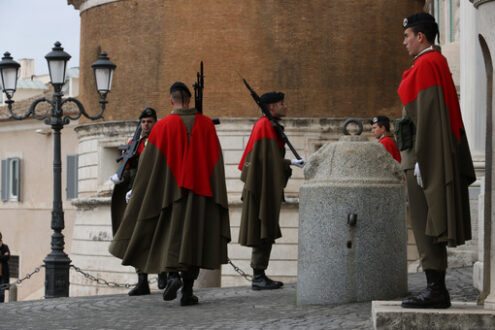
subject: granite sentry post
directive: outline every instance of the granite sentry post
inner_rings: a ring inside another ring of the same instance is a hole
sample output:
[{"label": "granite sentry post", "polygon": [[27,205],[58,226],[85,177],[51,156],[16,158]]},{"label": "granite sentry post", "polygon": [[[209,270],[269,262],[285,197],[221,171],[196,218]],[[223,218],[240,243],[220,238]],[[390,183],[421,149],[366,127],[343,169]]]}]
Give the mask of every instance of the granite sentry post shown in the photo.
[{"label": "granite sentry post", "polygon": [[367,138],[359,136],[342,136],[338,142],[328,143],[311,156],[305,170],[305,183],[301,186],[299,194],[299,233],[297,303],[301,305],[310,304],[337,304],[362,301],[390,299],[406,295],[407,290],[407,265],[406,246],[407,240],[405,198],[405,188],[399,166],[382,145],[376,142],[368,142]]}]

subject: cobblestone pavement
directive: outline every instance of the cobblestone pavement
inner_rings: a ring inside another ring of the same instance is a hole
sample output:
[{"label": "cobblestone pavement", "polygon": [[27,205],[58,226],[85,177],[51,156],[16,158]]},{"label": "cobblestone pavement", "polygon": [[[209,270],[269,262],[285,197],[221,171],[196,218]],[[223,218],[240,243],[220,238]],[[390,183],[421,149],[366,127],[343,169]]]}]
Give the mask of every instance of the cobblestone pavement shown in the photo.
[{"label": "cobblestone pavement", "polygon": [[[296,284],[287,284],[281,290],[265,291],[252,291],[249,286],[239,287],[199,289],[195,291],[200,300],[200,304],[195,306],[181,307],[178,300],[167,302],[162,300],[161,292],[157,291],[148,296],[132,297],[125,295],[115,295],[63,298],[0,304],[0,329],[7,329],[188,329],[368,329],[372,328],[371,317],[371,302],[355,303],[340,305],[312,306],[296,306]],[[447,284],[453,301],[475,301],[479,293],[472,285],[472,268],[449,269],[447,275]],[[413,293],[421,291],[425,285],[424,273],[408,274],[409,290]]]}]

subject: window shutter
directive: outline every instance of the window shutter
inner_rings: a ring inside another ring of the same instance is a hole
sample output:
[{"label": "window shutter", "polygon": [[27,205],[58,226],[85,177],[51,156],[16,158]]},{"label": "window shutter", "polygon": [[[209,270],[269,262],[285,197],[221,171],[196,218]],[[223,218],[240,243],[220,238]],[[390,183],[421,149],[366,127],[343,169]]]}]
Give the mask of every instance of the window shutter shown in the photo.
[{"label": "window shutter", "polygon": [[8,172],[9,164],[8,159],[2,159],[1,162],[1,200],[5,202],[6,201],[8,200],[9,192],[9,187]]},{"label": "window shutter", "polygon": [[67,160],[66,165],[67,163],[66,192],[66,199],[68,200],[72,199],[77,198],[78,194],[78,155],[77,154],[73,155],[67,155]]},{"label": "window shutter", "polygon": [[21,194],[20,190],[21,184],[20,186],[21,174],[20,172],[21,168],[21,159],[16,157],[17,158],[14,158],[10,159],[15,161],[13,163],[14,169],[13,173],[9,173],[9,177],[12,181],[13,187],[12,187],[15,198],[16,201],[20,201],[20,198]]}]

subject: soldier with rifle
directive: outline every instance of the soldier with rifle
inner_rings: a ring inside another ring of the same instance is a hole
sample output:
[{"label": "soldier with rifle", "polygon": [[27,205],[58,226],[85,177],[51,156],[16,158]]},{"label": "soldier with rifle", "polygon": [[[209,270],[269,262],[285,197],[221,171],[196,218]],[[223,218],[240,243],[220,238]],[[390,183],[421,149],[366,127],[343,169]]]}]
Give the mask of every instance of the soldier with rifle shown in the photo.
[{"label": "soldier with rifle", "polygon": [[148,139],[148,144],[140,158],[140,162],[129,202],[123,218],[121,227],[114,237],[109,249],[111,254],[122,259],[122,264],[137,267],[151,273],[166,271],[168,276],[167,282],[163,295],[165,302],[177,299],[177,292],[182,286],[180,305],[185,306],[198,304],[198,298],[193,293],[193,284],[199,273],[200,268],[216,269],[227,262],[227,244],[230,240],[230,230],[227,195],[222,152],[213,121],[201,113],[203,78],[202,71],[195,86],[195,108],[189,107],[192,94],[184,83],[176,82],[170,88],[170,102],[172,106],[172,113],[156,123]]},{"label": "soldier with rifle", "polygon": [[[253,98],[264,114],[255,124],[238,168],[241,172],[241,179],[244,183],[242,198],[243,203],[239,237],[239,241],[241,245],[252,247],[251,266],[253,270],[252,290],[260,290],[277,289],[283,286],[282,282],[272,280],[264,274],[269,262],[272,246],[275,240],[281,237],[281,232],[279,224],[279,214],[284,195],[283,191],[292,172],[290,165],[294,165],[301,168],[305,165],[305,159],[299,156],[288,140],[279,121],[287,115],[288,108],[284,101],[284,94],[280,92],[272,92],[266,93],[259,97],[243,79]],[[291,160],[285,158],[285,143],[289,146],[296,158]]]},{"label": "soldier with rifle", "polygon": [[[121,162],[117,171],[110,179],[115,185],[112,196],[111,212],[112,218],[112,227],[114,236],[121,223],[126,207],[126,193],[132,189],[138,166],[140,155],[143,151],[150,133],[157,120],[156,112],[153,108],[146,107],[139,117],[139,121],[133,137],[125,147],[122,156],[116,160]],[[143,272],[139,269],[135,269],[138,275],[138,282],[134,288],[127,293],[131,296],[151,294],[148,282],[148,274]],[[164,289],[166,281],[166,273],[160,273],[158,276],[158,289]]]}]

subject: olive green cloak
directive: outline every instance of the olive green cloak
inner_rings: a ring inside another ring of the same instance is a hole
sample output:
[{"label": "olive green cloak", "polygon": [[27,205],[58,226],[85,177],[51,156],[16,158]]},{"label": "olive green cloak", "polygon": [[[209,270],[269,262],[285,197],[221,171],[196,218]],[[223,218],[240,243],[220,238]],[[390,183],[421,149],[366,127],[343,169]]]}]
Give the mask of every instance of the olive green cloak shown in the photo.
[{"label": "olive green cloak", "polygon": [[112,193],[111,204],[112,233],[115,235],[122,221],[125,211],[127,205],[125,200],[125,196],[128,191],[132,189],[133,184],[137,169],[137,163],[135,168],[129,168],[124,170],[122,178],[123,182],[115,185]]},{"label": "olive green cloak", "polygon": [[[151,132],[147,146],[141,155],[130,201],[126,209],[123,220],[109,248],[110,253],[122,260],[122,265],[131,265],[147,273],[186,270],[192,266],[209,269],[219,268],[221,264],[227,263],[227,244],[230,240],[230,229],[223,160],[218,138],[211,120],[192,109],[184,109],[166,117],[158,122]],[[197,177],[202,173],[207,173],[207,177]]]},{"label": "olive green cloak", "polygon": [[423,191],[428,205],[425,235],[432,237],[438,242],[444,242],[453,247],[463,244],[471,238],[471,230],[468,185],[475,181],[475,173],[467,140],[462,121],[456,92],[446,60],[440,53],[433,51],[419,56],[416,60],[413,67],[404,73],[402,82],[399,88],[399,94],[404,105],[405,114],[414,122],[416,132],[412,149],[402,151],[402,168],[411,170],[416,162],[418,162],[424,186]]},{"label": "olive green cloak", "polygon": [[285,149],[283,142],[279,139],[270,123],[266,117],[262,117],[254,127],[243,158],[240,165],[242,169],[241,180],[245,183],[242,194],[243,201],[239,237],[239,244],[246,246],[257,246],[264,240],[271,242],[282,236],[279,223],[280,206],[284,198],[283,191],[291,174],[290,161],[284,159]]}]

